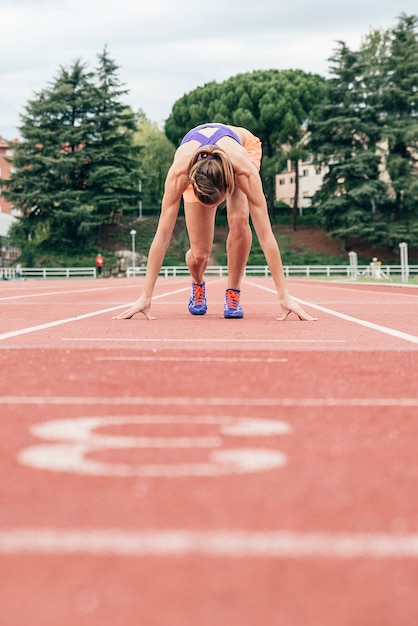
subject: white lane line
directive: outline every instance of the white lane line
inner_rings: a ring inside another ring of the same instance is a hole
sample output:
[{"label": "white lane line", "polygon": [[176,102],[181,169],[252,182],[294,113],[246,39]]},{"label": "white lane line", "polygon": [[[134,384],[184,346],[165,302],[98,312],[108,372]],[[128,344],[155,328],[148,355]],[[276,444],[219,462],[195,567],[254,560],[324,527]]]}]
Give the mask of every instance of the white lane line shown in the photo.
[{"label": "white lane line", "polygon": [[[394,300],[393,297],[384,302],[380,299],[375,301],[367,299],[367,306],[372,305],[376,305],[381,307],[385,307],[389,305],[400,305],[405,307],[412,306],[417,304],[417,296],[418,295],[414,294],[409,296],[411,298],[411,302],[400,301]],[[328,305],[340,305],[342,304],[353,305],[353,301],[349,299],[344,300],[340,299],[330,300],[322,300],[322,303]]]},{"label": "white lane line", "polygon": [[30,298],[39,297],[49,297],[59,295],[63,295],[93,292],[104,291],[108,291],[111,287],[94,288],[74,290],[54,291],[47,292],[27,293],[18,295],[10,296],[0,297],[0,301],[5,301],[9,300]]},{"label": "white lane line", "polygon": [[[187,338],[183,337],[175,338],[137,338],[133,337],[121,338],[117,338],[99,337],[95,338],[87,337],[79,337],[75,338],[62,338],[62,341],[87,342],[126,342],[133,343],[137,342],[150,343],[179,343],[183,344],[188,343],[192,344],[197,343],[216,343],[225,344],[225,338]],[[276,339],[267,337],[261,338],[244,339],[240,337],[239,344],[255,344],[266,343],[270,344],[275,343],[305,343],[309,344],[316,343],[320,344],[327,343],[345,343],[345,339]]]},{"label": "white lane line", "polygon": [[[106,287],[98,287],[74,290],[51,291],[47,292],[25,293],[18,295],[0,297],[0,301],[38,297],[48,297],[58,295],[63,295],[101,291],[107,291],[111,290],[114,291],[115,287],[114,282],[113,284]],[[164,294],[153,296],[153,300],[163,297],[172,293],[176,294],[181,292],[190,290],[190,282],[188,282],[186,287],[177,291],[166,294]],[[117,286],[118,290],[128,288],[132,288],[132,284],[118,284]],[[206,285],[215,283],[223,279],[215,279],[217,280],[207,281]],[[135,287],[141,288],[143,284],[139,283]],[[131,305],[129,303],[120,306],[125,307]]]},{"label": "white lane line", "polygon": [[51,328],[57,326],[72,322],[77,321],[105,313],[111,312],[124,307],[118,306],[77,316],[54,321],[43,324],[38,325],[4,333],[0,334],[0,340],[3,340],[34,332]]},{"label": "white lane line", "polygon": [[[64,324],[79,321],[91,317],[114,311],[123,308],[125,308],[130,305],[124,304],[113,307],[76,316],[50,322],[5,333],[0,334],[0,341],[11,338],[38,331],[47,329]],[[155,296],[154,299],[166,297],[185,291],[190,291],[190,286],[171,292],[169,292]]]},{"label": "white lane line", "polygon": [[237,398],[229,397],[129,397],[122,396],[116,397],[93,397],[89,396],[85,397],[41,396],[0,396],[0,405],[33,405],[48,406],[52,405],[97,406],[193,406],[223,406],[286,407],[413,407],[418,407],[418,398],[302,398],[250,398],[242,396]]},{"label": "white lane line", "polygon": [[133,531],[113,529],[88,529],[20,528],[0,531],[0,553],[8,555],[30,554],[35,555],[73,555],[86,554],[98,557],[112,555],[127,557],[186,557],[192,555],[207,557],[241,558],[294,559],[314,558],[333,559],[355,559],[359,558],[388,559],[394,558],[413,559],[418,558],[418,534],[403,535],[352,533],[300,533],[281,531],[250,532],[238,530],[204,531],[173,530],[161,531]]},{"label": "white lane line", "polygon": [[[315,309],[347,321],[352,322],[394,337],[418,344],[418,336],[413,335],[387,327],[353,317],[312,303],[295,297],[293,298],[300,303]],[[270,288],[254,283],[246,281],[251,285],[270,292],[271,293],[276,293],[276,291]]]},{"label": "white lane line", "polygon": [[218,357],[160,357],[156,355],[148,357],[142,356],[134,356],[118,357],[111,356],[95,357],[95,361],[116,361],[159,362],[170,362],[213,363],[264,363],[268,364],[275,363],[283,363],[288,362],[288,358],[248,358],[244,357],[240,358]]},{"label": "white lane line", "polygon": [[[342,291],[346,291],[374,293],[374,294],[378,293],[384,296],[393,296],[393,294],[382,290],[382,287],[390,289],[399,288],[402,290],[412,289],[418,289],[418,285],[399,283],[385,283],[367,282],[355,283],[353,284],[351,280],[347,281],[341,280],[333,280],[331,281],[317,281],[323,286],[327,284],[337,285],[343,285],[340,289]],[[396,292],[400,297],[416,296],[416,294],[410,293],[404,293]],[[367,287],[377,287],[380,289],[367,289]],[[293,282],[290,278],[288,282]]]}]

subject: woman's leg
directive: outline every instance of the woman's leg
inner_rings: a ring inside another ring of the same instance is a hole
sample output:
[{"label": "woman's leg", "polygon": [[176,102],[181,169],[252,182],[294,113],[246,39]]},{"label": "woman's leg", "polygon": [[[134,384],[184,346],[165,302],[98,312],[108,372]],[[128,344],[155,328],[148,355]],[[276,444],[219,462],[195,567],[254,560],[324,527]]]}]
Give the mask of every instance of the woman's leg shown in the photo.
[{"label": "woman's leg", "polygon": [[236,187],[232,196],[227,199],[227,214],[229,230],[226,245],[228,264],[228,288],[239,290],[242,278],[251,248],[252,242],[252,232],[249,223],[249,206],[247,197],[241,190]]},{"label": "woman's leg", "polygon": [[189,238],[190,248],[186,254],[186,262],[194,283],[204,283],[204,275],[213,246],[216,207],[207,207],[198,202],[189,203],[185,201],[184,206],[186,225]]}]

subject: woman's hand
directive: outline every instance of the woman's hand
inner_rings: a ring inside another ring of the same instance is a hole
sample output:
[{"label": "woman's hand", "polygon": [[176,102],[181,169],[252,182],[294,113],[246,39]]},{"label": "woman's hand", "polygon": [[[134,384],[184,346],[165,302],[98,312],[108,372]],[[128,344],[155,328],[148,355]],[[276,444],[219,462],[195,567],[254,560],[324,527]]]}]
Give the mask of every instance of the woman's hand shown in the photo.
[{"label": "woman's hand", "polygon": [[277,318],[280,321],[284,321],[288,316],[292,311],[298,316],[300,320],[305,321],[315,321],[319,318],[315,318],[306,313],[298,303],[287,294],[280,298],[280,302],[283,313],[281,317]]},{"label": "woman's hand", "polygon": [[151,298],[148,298],[142,295],[139,299],[132,304],[128,309],[118,315],[113,317],[113,319],[129,319],[138,313],[142,313],[147,319],[155,319],[155,317],[150,314]]}]

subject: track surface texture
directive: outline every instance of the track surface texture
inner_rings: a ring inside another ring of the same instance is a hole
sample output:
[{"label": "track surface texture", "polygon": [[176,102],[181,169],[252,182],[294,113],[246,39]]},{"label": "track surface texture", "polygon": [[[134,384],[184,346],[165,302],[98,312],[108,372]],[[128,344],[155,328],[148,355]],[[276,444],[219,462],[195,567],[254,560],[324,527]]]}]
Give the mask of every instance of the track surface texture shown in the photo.
[{"label": "track surface texture", "polygon": [[158,279],[152,309],[155,321],[139,315],[129,320],[113,320],[141,291],[140,279],[3,282],[0,297],[0,626],[350,626],[416,626],[418,622],[418,289],[404,286],[288,281],[289,291],[317,321],[301,322],[292,314],[283,322],[277,321],[281,310],[270,278],[245,279],[242,286],[243,320],[223,319],[224,278],[207,280],[208,314],[196,318],[186,311],[191,282],[179,279]]}]

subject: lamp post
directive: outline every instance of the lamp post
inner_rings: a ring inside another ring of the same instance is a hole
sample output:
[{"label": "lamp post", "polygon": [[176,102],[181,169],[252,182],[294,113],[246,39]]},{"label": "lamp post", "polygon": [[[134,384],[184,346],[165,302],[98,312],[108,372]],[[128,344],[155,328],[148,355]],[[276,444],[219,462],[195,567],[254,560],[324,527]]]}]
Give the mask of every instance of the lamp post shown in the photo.
[{"label": "lamp post", "polygon": [[[139,218],[142,219],[142,199],[140,199],[138,203],[139,213]],[[143,180],[139,179],[138,186],[138,191],[140,195],[142,192],[142,181]]]},{"label": "lamp post", "polygon": [[137,231],[133,229],[130,232],[130,234],[132,238],[132,271],[133,277],[135,274],[135,258],[136,254],[135,249],[135,237],[137,233]]}]

